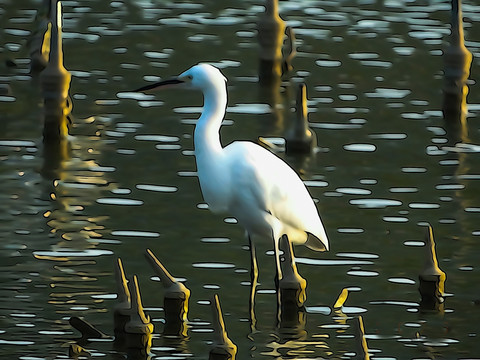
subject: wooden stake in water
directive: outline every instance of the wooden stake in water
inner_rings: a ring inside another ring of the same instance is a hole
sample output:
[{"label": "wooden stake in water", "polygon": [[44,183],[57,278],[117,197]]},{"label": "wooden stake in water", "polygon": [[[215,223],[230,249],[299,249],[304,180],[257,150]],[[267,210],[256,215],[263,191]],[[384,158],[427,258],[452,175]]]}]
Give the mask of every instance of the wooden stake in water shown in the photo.
[{"label": "wooden stake in water", "polygon": [[145,315],[142,304],[140,292],[138,284],[138,280],[136,275],[134,275],[132,280],[129,281],[128,285],[129,291],[131,295],[131,308],[130,319],[125,326],[125,331],[130,334],[141,333],[145,334],[153,332],[153,325],[150,321],[150,317]]},{"label": "wooden stake in water", "polygon": [[428,310],[439,310],[444,301],[443,295],[444,294],[446,275],[439,267],[435,247],[435,243],[432,226],[428,225],[425,236],[425,262],[424,267],[419,276],[419,291],[422,297],[420,305],[421,309]]},{"label": "wooden stake in water", "polygon": [[117,301],[114,307],[114,325],[115,341],[122,341],[124,337],[125,333],[125,324],[129,321],[131,305],[130,294],[126,277],[124,271],[121,259],[119,257],[115,263],[115,278],[117,289]]},{"label": "wooden stake in water", "polygon": [[68,135],[67,116],[70,111],[68,101],[68,95],[71,79],[71,75],[65,68],[63,64],[62,35],[62,9],[60,1],[52,0],[51,17],[49,25],[50,33],[50,48],[48,64],[40,75],[41,86],[44,99],[45,117],[44,131],[43,132],[44,142],[57,142],[66,139]]},{"label": "wooden stake in water", "polygon": [[285,21],[279,16],[278,9],[278,0],[266,0],[264,5],[265,7],[265,12],[260,15],[259,20],[257,24],[260,62],[259,79],[261,84],[269,84],[282,76],[282,64],[283,60],[282,49],[285,33]]},{"label": "wooden stake in water", "polygon": [[297,53],[296,48],[296,39],[294,31],[291,26],[286,26],[285,32],[286,38],[285,44],[283,47],[283,54],[282,73],[283,75],[293,70],[293,60]]},{"label": "wooden stake in water", "polygon": [[164,331],[164,335],[168,335],[187,336],[187,326],[186,324],[189,304],[190,290],[183,284],[175,279],[155,256],[151,250],[147,249],[145,255],[148,261],[160,279],[165,291],[164,296],[165,326]]},{"label": "wooden stake in water", "polygon": [[334,305],[333,306],[334,309],[341,309],[346,301],[348,296],[348,290],[347,288],[343,288],[336,301]]},{"label": "wooden stake in water", "polygon": [[285,137],[286,153],[309,153],[314,149],[317,144],[316,134],[310,129],[308,121],[307,94],[306,85],[302,83],[299,86],[297,92],[295,118],[292,125],[293,125],[288,132]]},{"label": "wooden stake in water", "polygon": [[39,5],[39,9],[36,15],[33,32],[27,43],[30,55],[30,73],[37,73],[45,69],[48,63],[48,54],[50,50],[50,32],[48,28],[49,20],[51,16],[51,0],[43,0]]},{"label": "wooden stake in water", "polygon": [[219,299],[216,293],[211,301],[213,319],[212,323],[214,330],[214,338],[211,350],[210,349],[209,360],[234,360],[236,356],[237,351],[237,347],[228,337],[225,326],[222,311],[220,306]]},{"label": "wooden stake in water", "polygon": [[132,353],[132,358],[139,355],[143,356],[149,354],[152,340],[152,335],[154,328],[153,324],[150,321],[150,317],[145,314],[143,308],[137,277],[135,274],[132,279],[129,279],[128,286],[131,297],[131,305],[129,321],[125,325],[126,346],[129,352]]},{"label": "wooden stake in water", "polygon": [[472,60],[472,53],[465,47],[464,40],[463,23],[461,7],[461,0],[452,0],[450,45],[445,49],[443,56],[444,60],[444,80],[445,78],[444,88],[443,113],[446,120],[451,122],[464,124],[467,112],[466,97],[468,92],[467,81],[470,71]]}]

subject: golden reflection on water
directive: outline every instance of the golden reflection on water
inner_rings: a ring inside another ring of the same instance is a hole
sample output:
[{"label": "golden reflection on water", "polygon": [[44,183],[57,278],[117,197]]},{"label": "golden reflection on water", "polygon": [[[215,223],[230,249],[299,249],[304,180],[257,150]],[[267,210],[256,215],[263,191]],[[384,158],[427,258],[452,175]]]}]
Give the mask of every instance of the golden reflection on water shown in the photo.
[{"label": "golden reflection on water", "polygon": [[[102,223],[110,217],[101,215],[91,215],[89,208],[102,193],[112,187],[94,157],[99,155],[102,143],[96,138],[80,136],[73,137],[69,133],[69,126],[75,126],[78,130],[85,126],[95,126],[95,122],[92,118],[72,124],[71,117],[72,103],[69,95],[71,75],[63,66],[61,3],[58,2],[56,7],[52,8],[51,20],[44,38],[43,50],[49,50],[48,63],[40,75],[40,79],[44,101],[43,163],[40,171],[45,180],[44,196],[50,201],[50,208],[42,212],[50,234],[55,240],[51,247],[52,251],[42,251],[34,252],[35,259],[44,263],[39,266],[51,264],[51,268],[42,274],[50,290],[48,303],[56,308],[56,313],[69,316],[78,312],[85,314],[91,311],[98,313],[107,312],[106,308],[98,307],[104,300],[94,298],[105,293],[98,288],[99,278],[111,275],[98,269],[98,263],[95,257],[112,253],[104,250],[96,251],[98,243],[94,240],[103,237],[106,229]],[[151,344],[151,337],[146,345]]]},{"label": "golden reflection on water", "polygon": [[[57,329],[63,320],[58,318],[64,316],[69,316],[73,313],[77,313],[89,316],[92,312],[96,313],[107,312],[107,304],[103,305],[104,299],[95,297],[98,295],[105,295],[109,290],[109,285],[108,280],[111,275],[109,270],[102,270],[107,267],[102,267],[98,258],[100,252],[96,253],[86,251],[99,248],[98,244],[104,235],[109,233],[109,226],[106,224],[111,215],[102,213],[94,215],[94,211],[105,211],[105,207],[96,207],[93,212],[90,207],[95,205],[95,200],[102,196],[104,192],[113,189],[115,185],[114,186],[105,172],[101,170],[100,162],[99,158],[105,150],[104,143],[100,139],[101,131],[91,131],[95,134],[95,138],[79,137],[69,138],[69,141],[59,141],[58,143],[46,144],[44,150],[44,157],[45,161],[43,165],[44,176],[48,181],[43,192],[38,198],[48,199],[46,206],[44,203],[37,207],[41,209],[38,216],[43,223],[47,222],[48,233],[45,233],[39,236],[34,233],[36,229],[31,229],[24,225],[24,229],[16,225],[13,227],[12,234],[15,230],[15,239],[11,248],[6,248],[9,253],[14,252],[25,253],[32,248],[44,249],[46,247],[51,246],[52,250],[50,254],[43,252],[34,253],[34,261],[28,252],[28,255],[34,264],[27,272],[27,267],[23,268],[16,274],[12,273],[19,271],[17,266],[13,271],[11,268],[7,269],[9,285],[8,295],[15,294],[15,302],[5,303],[5,309],[12,304],[21,308],[21,299],[27,299],[25,311],[35,312],[35,316],[43,323],[47,319],[48,326],[52,326]],[[458,182],[464,185],[465,189],[456,188],[447,191],[447,194],[444,196],[437,191],[432,191],[424,184],[420,184],[422,179],[419,180],[419,194],[426,194],[443,198],[451,197],[455,201],[447,200],[442,200],[440,210],[426,211],[420,216],[426,216],[435,218],[438,217],[447,216],[454,220],[461,229],[453,229],[455,225],[449,226],[444,233],[448,234],[453,233],[458,234],[459,238],[454,241],[446,236],[441,237],[438,242],[438,249],[441,256],[439,257],[443,263],[442,267],[447,266],[449,273],[456,281],[451,281],[449,286],[456,287],[455,296],[447,299],[447,303],[453,309],[445,309],[451,311],[443,313],[443,309],[437,314],[445,316],[441,319],[435,317],[430,314],[420,316],[420,320],[417,321],[416,315],[412,315],[408,313],[404,314],[406,320],[400,319],[400,329],[396,328],[398,319],[392,316],[392,319],[386,319],[386,323],[391,322],[385,326],[385,330],[377,330],[380,332],[389,332],[404,331],[406,335],[401,335],[407,340],[412,340],[412,342],[407,344],[408,347],[414,347],[417,352],[424,352],[430,356],[436,356],[441,355],[443,349],[450,348],[454,350],[446,349],[446,355],[450,350],[450,356],[453,351],[463,351],[468,352],[471,341],[468,337],[463,338],[460,332],[469,328],[469,326],[462,313],[468,312],[468,306],[460,305],[460,302],[465,301],[465,297],[469,299],[472,294],[465,289],[472,289],[470,280],[474,279],[475,271],[471,271],[473,276],[464,275],[467,268],[475,269],[474,264],[469,263],[472,259],[472,254],[476,254],[476,236],[472,236],[479,234],[472,234],[471,230],[473,219],[471,212],[476,212],[477,206],[475,202],[478,198],[478,194],[474,193],[476,187],[471,185],[475,180],[468,179],[477,179],[472,172],[477,168],[471,165],[475,164],[472,160],[472,156],[467,154],[466,151],[462,151],[463,147],[455,146],[458,142],[465,144],[469,143],[472,139],[476,139],[475,133],[470,127],[470,136],[469,136],[467,116],[467,99],[468,88],[465,83],[457,93],[453,95],[454,99],[458,101],[454,106],[459,110],[454,113],[460,116],[460,120],[456,122],[454,116],[452,123],[446,115],[446,121],[445,128],[447,132],[448,146],[454,150],[449,150],[445,157],[442,157],[443,160],[450,161],[457,160],[456,164],[452,166],[443,166],[442,169],[447,169],[446,173],[441,176],[437,176],[434,172],[436,169],[435,165],[438,165],[436,160],[426,159],[422,158],[418,161],[426,160],[429,164],[420,164],[425,167],[426,175],[435,181],[445,182],[447,185],[453,181]],[[286,317],[281,320],[278,327],[275,340],[266,346],[271,347],[272,353],[276,355],[288,353],[289,357],[297,356],[298,357],[310,357],[314,350],[320,349],[330,356],[333,354],[341,354],[345,347],[346,340],[339,340],[344,342],[337,347],[333,346],[336,340],[335,334],[340,335],[338,339],[345,339],[348,335],[345,329],[352,320],[348,316],[350,313],[345,310],[346,315],[341,310],[334,312],[334,317],[322,318],[318,315],[308,314],[310,324],[307,335],[306,313],[302,311],[292,312],[282,312]],[[187,342],[197,351],[198,349],[205,350],[204,342],[199,347],[198,344],[202,341],[193,340],[188,342],[184,339],[180,340],[177,339],[170,341],[172,339],[162,338],[161,340],[165,346],[175,348],[180,352],[185,351],[185,357],[192,356],[191,352],[187,350]],[[282,90],[280,78],[277,77],[274,86],[265,88],[270,91],[269,98],[271,98],[265,102],[269,102],[273,109],[280,109],[282,105],[282,96],[284,89]],[[40,287],[44,285],[42,281],[35,280],[30,274],[35,273],[40,277],[45,277],[47,286],[46,292],[48,297],[50,308],[46,310],[44,309],[46,303],[42,301],[38,301],[36,293],[41,293]],[[382,256],[382,261],[371,261],[379,266],[379,271],[382,276],[384,271],[398,271],[383,264],[390,259],[387,251],[379,250],[379,254]],[[357,239],[364,236],[367,238],[371,235],[371,226],[365,219],[369,212],[372,213],[378,210],[362,210],[362,223],[357,226],[366,226],[365,235],[358,235]],[[395,345],[396,341],[378,341],[378,347],[386,356],[391,349],[395,349]],[[148,358],[149,348],[152,340],[151,336],[146,336],[143,342],[146,345],[139,349],[140,358]],[[385,313],[390,314],[384,311],[375,311],[369,307],[367,325],[382,317]],[[409,328],[405,323],[408,321],[413,322],[420,327],[417,338],[412,339],[408,338],[413,334],[408,334]],[[376,282],[370,287],[365,281],[365,286],[363,294],[369,294],[363,296],[370,296],[370,299],[377,295],[376,288],[380,283]],[[321,326],[318,325],[326,322],[337,322],[332,324],[333,334],[332,338],[328,340],[328,335],[322,333]],[[396,228],[394,224],[390,224],[392,229],[389,228],[388,231],[394,234],[397,229],[402,232],[408,233],[407,227],[413,224],[415,216],[409,216],[405,215],[405,217],[410,219],[411,223],[404,226]],[[40,239],[36,244],[30,244],[30,235],[28,239],[20,237],[23,230],[27,230],[33,234],[32,238],[36,239],[44,236],[47,239]],[[376,195],[382,191],[381,187],[389,182],[380,176],[378,176],[378,185],[373,187],[373,193]],[[400,289],[395,292],[396,296],[403,296],[418,299],[418,292],[410,290],[402,293]],[[82,127],[87,123],[94,128],[97,126],[94,116],[80,123],[73,124],[78,129]],[[412,130],[411,134],[409,124],[401,124],[406,128],[402,128],[402,132],[408,133],[408,141],[414,138],[421,142],[416,136]],[[340,271],[336,270],[332,271],[325,266],[318,266],[317,270],[325,271],[330,275],[340,273],[344,274],[344,269],[339,267]],[[11,326],[20,328],[28,325],[27,321],[19,324],[15,317],[12,319],[7,319]],[[401,16],[394,13],[398,6],[393,4],[393,12],[391,7],[382,8],[382,16],[384,11],[389,12],[388,16],[397,17]],[[351,133],[339,131],[335,134],[331,133],[333,139],[340,139],[344,140],[343,136],[348,138]],[[39,330],[45,325],[39,325],[37,330],[36,323],[34,329],[36,332],[33,336],[38,335],[34,340],[40,343],[49,341],[47,336],[47,340],[38,338]],[[333,184],[337,170],[331,165],[331,173],[326,175]],[[374,30],[367,29],[377,36],[377,41],[373,38],[368,40],[370,44],[378,44],[378,40],[383,35],[377,34]],[[342,221],[338,222],[334,226],[343,227],[347,227],[351,225],[347,223],[349,220],[342,217]],[[66,104],[57,112],[65,114],[70,111],[72,104]],[[374,125],[369,117],[368,122],[365,126],[365,131],[376,131],[378,129],[372,130]],[[348,206],[348,201],[341,203],[342,213],[344,210],[347,218],[353,216],[352,212],[345,212],[345,204]],[[279,127],[283,126],[283,112],[279,110],[279,116],[275,115],[278,120]],[[320,172],[325,170],[323,161],[325,160],[327,164],[330,160],[333,165],[335,159],[332,160],[323,158],[321,167],[315,171]],[[420,129],[433,122],[429,120],[420,120],[416,123],[421,123]],[[358,174],[357,170],[369,171],[370,169],[366,167],[354,167],[350,170]],[[451,345],[454,337],[462,340],[458,340],[462,344],[457,348]],[[21,216],[16,216],[15,220],[27,222],[32,218]],[[25,181],[24,179],[29,172],[18,171],[21,181]],[[417,4],[411,4],[415,9],[429,17],[428,11],[421,10],[420,8],[416,8]],[[383,80],[385,85],[389,79],[382,71],[378,71],[379,78],[384,74]],[[404,39],[401,34],[394,37],[399,40],[403,40],[410,45],[407,35]],[[339,201],[329,201],[333,205],[330,209],[334,214],[335,210],[335,206],[338,206]],[[11,329],[8,328],[5,335],[2,334],[2,338],[12,337]],[[301,40],[307,43],[312,39],[302,33]],[[438,338],[438,342],[432,346],[428,345],[429,339]],[[309,294],[310,299],[316,296],[315,291],[313,291],[314,287],[311,287]],[[344,162],[338,168],[352,165],[343,159],[337,159]],[[417,49],[412,47],[412,51],[417,52],[425,51],[421,45]],[[10,199],[21,198],[22,194],[12,194]],[[222,288],[226,293],[230,289],[227,284],[222,284]],[[61,117],[60,124],[68,124],[68,119]],[[270,327],[267,331],[261,328],[266,323],[261,321],[260,331],[266,332],[271,331]],[[278,73],[278,66],[274,66],[269,72]],[[169,350],[173,356],[178,356],[177,350]],[[397,270],[401,271],[402,275],[410,269],[403,268]],[[259,345],[264,346],[265,342],[256,342],[252,347]],[[362,132],[356,132],[351,136],[362,136]],[[470,327],[470,332],[474,335],[476,330],[474,327]],[[61,127],[60,133],[66,134],[65,127]],[[455,266],[459,267],[458,263],[463,266],[457,271],[450,271],[453,269],[457,270]],[[99,283],[102,278],[107,279],[106,284]],[[236,341],[243,335],[238,336],[238,333],[232,332],[239,337],[232,338]],[[467,67],[466,62],[462,71],[466,74]],[[349,181],[359,180],[352,177],[344,180]],[[68,331],[60,336],[64,338],[68,337]],[[325,68],[322,68],[323,75],[329,73]],[[372,172],[371,178],[380,174],[376,172]],[[353,9],[359,4],[356,4],[347,11],[353,12]],[[366,241],[362,246],[370,247],[369,243]],[[49,314],[50,309],[54,308],[54,315]],[[321,79],[329,84],[331,79]],[[50,317],[55,319],[52,323],[48,323]],[[393,185],[399,187],[404,184],[395,183]],[[8,264],[13,260],[16,264],[18,259],[8,260]],[[335,350],[333,353],[329,348],[330,344]],[[335,33],[334,25],[329,32]],[[232,322],[233,316],[226,320],[230,320],[229,324],[234,323]],[[302,24],[307,24],[313,27],[312,24],[306,21]],[[22,241],[29,244],[21,247]],[[342,186],[353,186],[351,182]],[[375,251],[375,247],[371,247],[368,251]],[[464,288],[459,287],[457,283],[462,283]],[[299,8],[299,10],[291,11],[294,16],[296,11],[301,12]],[[378,50],[380,55],[378,56],[383,56],[382,50]],[[452,339],[445,339],[447,333]],[[179,194],[184,194],[180,186]],[[396,126],[393,120],[389,125]],[[342,243],[338,241],[337,246],[341,247]],[[225,309],[231,310],[227,307],[232,305],[228,303]],[[408,212],[405,207],[400,211]],[[334,46],[332,46],[332,54],[335,52]],[[326,137],[324,142],[328,143],[329,139]],[[163,354],[164,350],[155,350]],[[399,199],[403,200],[402,195],[398,195]],[[408,254],[410,248],[406,251],[401,252]],[[124,250],[124,253],[129,255],[128,250]],[[339,234],[339,238],[341,238],[346,235]],[[70,255],[65,251],[71,249]],[[402,21],[399,21],[395,26],[400,25]],[[29,288],[33,284],[37,288]],[[416,309],[415,305],[410,305],[410,307]],[[125,76],[121,81],[128,80]],[[438,287],[443,289],[441,282]],[[399,4],[398,9],[404,9]],[[302,23],[303,19],[299,20],[293,19]],[[426,46],[426,49],[432,49],[432,47]],[[378,151],[383,151],[380,145]],[[206,262],[211,259],[201,259]],[[15,280],[15,282],[10,282],[10,278]],[[34,306],[32,311],[32,302],[35,302]],[[300,61],[306,62],[305,57]],[[441,231],[447,227],[442,224],[443,227]],[[232,282],[234,287],[238,283]],[[228,329],[235,329],[234,325]],[[347,36],[341,33],[346,40]],[[347,197],[347,194],[342,194],[343,197]],[[362,6],[357,7],[363,11]],[[25,153],[28,157],[33,155]],[[190,241],[187,239],[182,239],[182,241]],[[413,20],[418,20],[414,15]],[[113,86],[117,85],[112,80]],[[199,333],[194,333],[196,338]],[[51,350],[51,344],[47,350]],[[89,14],[85,13],[86,19]],[[336,305],[335,307],[341,308],[341,306]],[[357,12],[355,15],[361,17]],[[378,82],[376,84],[371,86],[378,86]],[[395,86],[399,84],[393,84],[390,86]],[[441,211],[443,212],[439,215],[436,215]],[[125,246],[126,249],[130,249],[130,247]],[[341,45],[338,42],[334,45]],[[106,74],[111,75],[106,70]],[[321,195],[321,190],[317,193]],[[15,213],[15,208],[11,213]],[[475,222],[472,227],[476,227]],[[394,246],[394,244],[389,244],[389,246]],[[423,347],[423,343],[428,344]],[[267,350],[264,354],[269,354]],[[75,39],[70,40],[74,43]],[[411,127],[413,130],[418,128]],[[164,241],[167,245],[168,240]],[[404,348],[405,352],[409,349]],[[316,351],[315,356],[319,355]],[[372,15],[374,11],[370,10]],[[338,39],[340,35],[336,34]],[[359,44],[365,44],[360,41]],[[166,66],[166,63],[160,66]],[[451,210],[445,210],[446,207]],[[469,335],[470,339],[474,337]],[[252,355],[254,354],[254,350],[252,350]],[[472,8],[474,5],[469,4]],[[301,50],[305,51],[306,47]],[[384,211],[388,212],[389,208]],[[352,241],[349,245],[354,244]],[[394,285],[397,286],[405,286],[403,285]],[[104,320],[99,318],[98,321]],[[31,322],[33,327],[34,321]],[[328,45],[332,45],[331,41]],[[413,165],[409,163],[405,165]],[[331,215],[332,219],[335,215]],[[392,235],[390,238],[396,237]],[[127,51],[127,46],[124,50]],[[358,79],[353,80],[358,82]],[[465,234],[470,235],[465,237]],[[365,33],[367,31],[365,26]],[[382,110],[380,106],[379,111]],[[467,211],[468,208],[472,210]],[[174,232],[172,229],[170,233]],[[107,324],[106,327],[111,326]],[[421,165],[419,164],[412,164],[415,165]],[[29,190],[28,186],[25,187]],[[453,315],[450,313],[455,312]],[[242,351],[243,355],[245,350]],[[475,26],[471,24],[469,26]],[[85,72],[89,70],[87,68]],[[116,178],[114,175],[112,178]],[[317,278],[321,278],[319,275]],[[317,296],[317,302],[319,297]],[[64,350],[60,349],[60,352]],[[336,277],[337,275],[331,276]],[[93,5],[91,9],[93,10]],[[132,116],[134,115],[132,111]],[[365,225],[363,223],[365,220]],[[224,234],[219,234],[223,236]]]},{"label": "golden reflection on water", "polygon": [[50,9],[50,19],[47,32],[51,36],[45,36],[44,42],[49,41],[49,56],[47,65],[44,70],[40,73],[40,80],[44,101],[44,130],[43,132],[44,142],[62,142],[66,140],[68,136],[68,121],[67,117],[71,110],[71,103],[67,102],[71,79],[71,74],[64,66],[63,60],[62,37],[62,7],[61,2],[56,2],[57,6]]}]

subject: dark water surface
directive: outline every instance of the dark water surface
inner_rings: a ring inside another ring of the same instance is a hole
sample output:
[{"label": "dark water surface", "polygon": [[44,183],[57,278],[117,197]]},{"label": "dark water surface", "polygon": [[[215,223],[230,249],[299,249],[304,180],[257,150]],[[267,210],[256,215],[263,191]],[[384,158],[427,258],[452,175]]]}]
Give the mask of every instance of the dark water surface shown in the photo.
[{"label": "dark water surface", "polygon": [[[212,338],[209,300],[214,293],[219,294],[229,336],[238,347],[238,358],[290,359],[353,358],[355,349],[351,317],[362,314],[371,353],[375,359],[479,358],[480,288],[478,240],[480,236],[480,92],[478,87],[480,48],[480,6],[474,0],[463,0],[465,44],[474,56],[469,83],[467,128],[460,135],[449,132],[442,115],[442,51],[448,44],[450,3],[446,1],[359,0],[329,1],[280,1],[280,14],[295,30],[299,46],[292,75],[280,87],[262,88],[258,85],[257,15],[263,11],[259,2],[64,1],[64,62],[72,76],[71,93],[74,122],[71,155],[57,161],[45,157],[42,142],[42,103],[37,76],[30,75],[26,40],[34,30],[33,22],[40,0],[0,0],[1,83],[9,84],[13,93],[0,96],[0,257],[0,354],[1,358],[38,359],[66,358],[69,341],[79,335],[68,323],[70,316],[81,316],[107,334],[113,335],[112,309],[115,303],[114,260],[121,256],[127,273],[138,275],[145,306],[155,325],[152,353],[155,359],[208,358],[208,345]],[[297,333],[276,327],[276,297],[273,292],[274,263],[268,243],[258,243],[261,283],[257,297],[258,332],[251,334],[248,320],[249,272],[250,260],[242,228],[205,210],[195,175],[192,135],[202,96],[178,90],[135,99],[125,91],[180,72],[201,60],[217,64],[228,78],[229,102],[226,126],[222,127],[222,142],[282,136],[292,121],[296,84],[307,83],[311,123],[318,137],[320,151],[308,157],[281,155],[301,174],[317,204],[331,241],[331,252],[318,254],[303,247],[295,248],[299,272],[308,281],[305,325]],[[168,269],[191,289],[188,339],[171,343],[162,337],[163,290],[144,258],[144,249],[151,248]],[[447,273],[445,311],[424,314],[419,308],[418,275],[423,266],[425,225],[429,223],[434,227],[439,267]],[[87,345],[94,357],[112,358],[117,355],[110,340]],[[351,289],[342,314],[329,311],[344,287]],[[14,59],[18,67],[6,68],[3,60]]]}]

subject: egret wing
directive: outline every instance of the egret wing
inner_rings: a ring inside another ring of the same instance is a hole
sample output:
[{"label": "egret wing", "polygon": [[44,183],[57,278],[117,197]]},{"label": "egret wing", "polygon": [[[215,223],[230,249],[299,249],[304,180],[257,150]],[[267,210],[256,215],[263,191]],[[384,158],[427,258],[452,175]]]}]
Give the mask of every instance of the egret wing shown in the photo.
[{"label": "egret wing", "polygon": [[[328,248],[328,241],[321,221],[314,203],[304,184],[294,170],[278,157],[267,150],[253,143],[247,142],[235,142],[225,148],[230,154],[227,158],[234,159],[235,165],[231,164],[232,174],[232,183],[236,186],[235,190],[242,198],[236,201],[244,203],[244,210],[248,206],[251,215],[269,217],[264,214],[269,214],[277,220],[282,226],[281,234],[287,234],[293,243],[305,243],[308,233],[312,234],[320,240],[320,244],[310,241],[309,247],[318,249],[322,247]],[[254,213],[260,209],[263,213]],[[236,209],[231,209],[233,214]],[[270,219],[270,224],[274,220]]]}]

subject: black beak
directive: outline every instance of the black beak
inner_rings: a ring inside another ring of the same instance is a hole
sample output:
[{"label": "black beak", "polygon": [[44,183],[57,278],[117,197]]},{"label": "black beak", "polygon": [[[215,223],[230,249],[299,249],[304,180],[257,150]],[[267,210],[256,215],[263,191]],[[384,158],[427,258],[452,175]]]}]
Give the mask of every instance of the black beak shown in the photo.
[{"label": "black beak", "polygon": [[177,78],[171,78],[173,79],[169,79],[151,84],[142,87],[132,91],[135,92],[142,92],[151,90],[155,90],[161,88],[166,88],[172,86],[173,86],[185,83],[181,80]]}]

